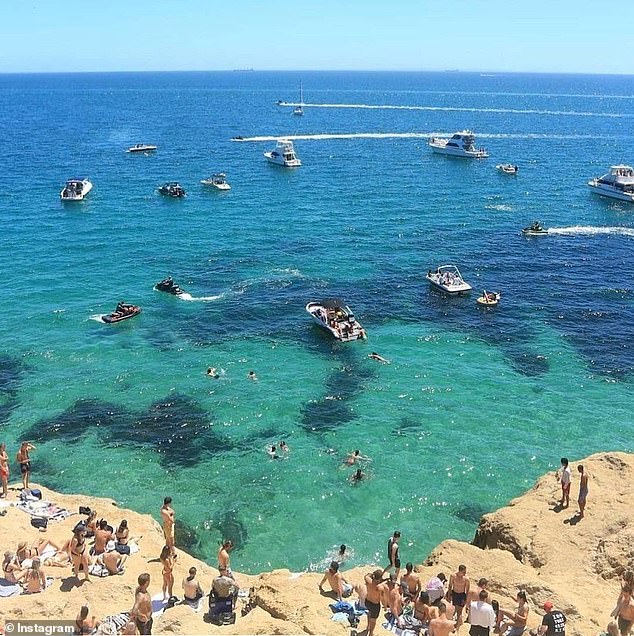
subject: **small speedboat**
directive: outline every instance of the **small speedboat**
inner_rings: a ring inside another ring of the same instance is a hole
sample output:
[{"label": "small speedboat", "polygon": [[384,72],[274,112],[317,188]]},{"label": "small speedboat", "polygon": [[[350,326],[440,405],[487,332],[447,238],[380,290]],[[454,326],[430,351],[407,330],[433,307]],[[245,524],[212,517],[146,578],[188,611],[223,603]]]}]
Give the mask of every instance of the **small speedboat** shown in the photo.
[{"label": "small speedboat", "polygon": [[496,306],[499,302],[501,295],[500,293],[492,292],[488,292],[485,290],[482,295],[476,299],[477,304],[481,306]]},{"label": "small speedboat", "polygon": [[164,184],[158,188],[159,193],[174,198],[181,198],[186,196],[185,190],[176,182],[169,182]]},{"label": "small speedboat", "polygon": [[332,298],[330,299],[325,299],[319,302],[309,302],[306,306],[306,310],[312,317],[316,323],[327,330],[337,339],[344,342],[367,338],[366,332],[360,323],[357,321],[349,307],[340,299]]},{"label": "small speedboat", "polygon": [[429,141],[429,145],[435,153],[467,158],[487,158],[489,155],[485,148],[477,148],[475,144],[475,137],[473,132],[469,130],[465,130],[454,133],[450,139],[433,137]]},{"label": "small speedboat", "polygon": [[222,191],[227,191],[231,189],[231,186],[227,183],[226,179],[226,175],[223,173],[217,173],[206,179],[201,180],[201,184],[208,186],[210,186]]},{"label": "small speedboat", "polygon": [[522,233],[526,236],[540,236],[548,234],[548,229],[544,227],[537,220],[529,226],[522,229]]},{"label": "small speedboat", "polygon": [[60,193],[60,197],[62,201],[79,201],[83,200],[93,187],[93,184],[86,178],[76,178],[72,179],[69,179]]},{"label": "small speedboat", "polygon": [[157,150],[157,146],[148,144],[136,144],[130,148],[125,152],[132,153],[142,153],[153,152]]},{"label": "small speedboat", "polygon": [[180,288],[173,280],[171,276],[157,283],[155,286],[155,289],[174,295],[181,295],[186,292]]},{"label": "small speedboat", "polygon": [[114,312],[108,315],[102,317],[103,322],[110,324],[120,322],[131,318],[141,313],[141,307],[121,302],[119,302]]},{"label": "small speedboat", "polygon": [[589,181],[588,185],[593,192],[601,196],[607,197],[630,202],[634,202],[634,169],[626,165],[617,165],[610,168],[610,172],[600,177],[595,178]]},{"label": "small speedboat", "polygon": [[281,166],[289,168],[297,167],[301,166],[301,161],[297,158],[292,141],[282,139],[277,141],[275,149],[264,153],[265,158],[271,163]]},{"label": "small speedboat", "polygon": [[454,265],[444,265],[439,267],[434,271],[428,271],[426,278],[433,286],[449,294],[456,294],[469,292],[472,288],[469,284],[465,282],[458,268]]},{"label": "small speedboat", "polygon": [[497,170],[505,174],[515,175],[518,173],[519,169],[518,165],[508,164],[499,164],[495,166]]}]

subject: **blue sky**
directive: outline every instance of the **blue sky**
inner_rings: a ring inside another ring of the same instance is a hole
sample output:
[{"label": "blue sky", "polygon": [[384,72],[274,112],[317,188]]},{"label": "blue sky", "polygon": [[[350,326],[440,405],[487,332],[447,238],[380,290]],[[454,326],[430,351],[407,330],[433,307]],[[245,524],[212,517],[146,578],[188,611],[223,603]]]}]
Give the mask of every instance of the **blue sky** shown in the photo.
[{"label": "blue sky", "polygon": [[0,72],[101,71],[134,70],[221,70],[239,68],[262,70],[331,70],[348,69],[379,70],[474,70],[607,73],[634,73],[634,0],[522,0],[257,0],[0,0]]}]

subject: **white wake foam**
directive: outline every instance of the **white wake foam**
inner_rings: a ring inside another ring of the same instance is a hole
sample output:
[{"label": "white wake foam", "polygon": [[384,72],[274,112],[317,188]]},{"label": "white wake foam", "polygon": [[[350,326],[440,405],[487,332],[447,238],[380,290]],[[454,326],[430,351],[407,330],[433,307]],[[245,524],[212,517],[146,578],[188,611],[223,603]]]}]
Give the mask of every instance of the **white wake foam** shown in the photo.
[{"label": "white wake foam", "polygon": [[[233,138],[232,141],[239,142],[272,142],[284,139],[295,141],[300,140],[362,139],[392,139],[396,138],[407,139],[424,139],[434,137],[450,137],[454,132],[365,132],[361,133],[331,133],[276,135],[264,135],[239,138]],[[613,139],[621,137],[610,135],[571,135],[536,133],[477,133],[478,139],[542,139],[565,140],[604,139]]]},{"label": "white wake foam", "polygon": [[[573,111],[538,109],[487,108],[446,106],[422,106],[410,105],[366,104],[322,103],[303,103],[303,107],[318,108],[345,109],[388,110],[432,111],[445,112],[495,113],[502,114],[533,114],[559,116],[594,117],[621,118],[632,118],[634,115],[627,113],[612,113],[585,111]],[[301,104],[294,102],[281,102],[279,106],[295,107]]]},{"label": "white wake foam", "polygon": [[99,322],[103,322],[103,317],[108,314],[97,314],[89,316],[89,319],[92,320]]},{"label": "white wake foam", "polygon": [[634,229],[625,227],[612,227],[608,226],[604,227],[598,226],[569,226],[571,227],[553,228],[548,228],[548,234],[567,235],[584,235],[588,236],[597,235],[620,235],[634,237]]},{"label": "white wake foam", "polygon": [[187,301],[198,301],[205,302],[218,300],[223,298],[224,294],[209,296],[195,297],[188,293],[185,292],[177,296],[181,299]]}]

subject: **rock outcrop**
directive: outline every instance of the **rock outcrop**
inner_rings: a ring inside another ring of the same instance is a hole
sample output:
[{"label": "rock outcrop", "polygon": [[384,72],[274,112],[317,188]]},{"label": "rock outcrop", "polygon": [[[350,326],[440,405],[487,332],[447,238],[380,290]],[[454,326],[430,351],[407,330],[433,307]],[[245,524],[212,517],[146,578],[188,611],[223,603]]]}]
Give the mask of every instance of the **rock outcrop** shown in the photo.
[{"label": "rock outcrop", "polygon": [[[441,571],[450,574],[463,562],[472,581],[486,576],[493,599],[497,598],[503,608],[513,608],[516,590],[524,588],[529,598],[531,628],[541,623],[542,604],[549,599],[568,616],[568,636],[593,636],[606,626],[620,589],[619,576],[627,569],[634,569],[634,525],[631,521],[634,456],[621,453],[605,453],[591,456],[582,462],[591,476],[586,518],[576,517],[576,503],[563,510],[556,505],[561,491],[553,473],[543,476],[529,492],[511,502],[507,507],[482,517],[472,544],[450,540],[439,544],[416,570],[424,582]],[[81,496],[62,495],[43,488],[44,497],[75,512],[80,504],[89,506],[114,525],[126,517],[133,535],[141,536],[139,553],[130,557],[124,575],[101,578],[79,585],[68,567],[46,569],[46,575],[54,577],[53,585],[41,594],[0,598],[0,618],[4,620],[23,618],[75,619],[81,605],[87,603],[97,618],[131,609],[138,574],[146,570],[152,577],[150,592],[156,594],[162,587],[161,565],[157,558],[163,544],[163,533],[154,518],[118,508],[113,501]],[[256,607],[242,617],[239,612],[245,601],[240,601],[236,625],[217,627],[203,622],[204,609],[197,613],[187,606],[177,605],[155,619],[154,634],[321,634],[345,636],[347,629],[331,620],[330,599],[317,589],[321,574],[294,574],[285,569],[255,576],[236,574],[242,589],[250,589]],[[19,540],[36,541],[45,536],[61,545],[69,538],[78,516],[50,524],[45,535],[31,527],[28,515],[14,507],[8,507],[6,516],[0,518],[0,547],[13,550]],[[175,594],[181,594],[181,582],[190,566],[196,565],[203,588],[209,589],[216,570],[180,551],[175,572]],[[365,573],[374,566],[345,571],[347,581],[360,584]],[[574,462],[572,499],[575,503],[579,482]],[[15,501],[17,490],[9,496]]]}]

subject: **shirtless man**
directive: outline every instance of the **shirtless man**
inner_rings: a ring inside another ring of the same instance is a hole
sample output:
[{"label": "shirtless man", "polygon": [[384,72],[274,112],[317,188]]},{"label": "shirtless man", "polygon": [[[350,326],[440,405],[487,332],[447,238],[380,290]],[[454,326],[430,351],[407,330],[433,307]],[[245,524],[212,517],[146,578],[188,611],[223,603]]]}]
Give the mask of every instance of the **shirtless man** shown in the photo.
[{"label": "shirtless man", "polygon": [[446,606],[444,602],[441,602],[438,607],[439,616],[430,621],[428,636],[448,636],[456,627],[456,622],[447,618],[446,613]]},{"label": "shirtless man", "polygon": [[401,583],[406,583],[406,588],[403,592],[405,602],[416,599],[421,591],[421,583],[420,579],[413,571],[413,564],[409,561],[406,565],[406,573],[401,578]]},{"label": "shirtless man", "polygon": [[618,628],[621,636],[627,636],[629,635],[634,624],[634,600],[632,597],[633,590],[631,585],[625,585],[622,589],[617,608],[617,616]]},{"label": "shirtless man", "polygon": [[388,540],[387,549],[389,565],[384,568],[383,573],[384,574],[394,567],[397,578],[400,570],[401,562],[399,556],[399,543],[401,535],[400,531],[394,531],[393,536]]},{"label": "shirtless man", "polygon": [[183,579],[182,584],[182,588],[184,592],[184,599],[193,602],[199,600],[204,594],[200,585],[196,578],[197,569],[192,566],[189,570],[188,576]]},{"label": "shirtless man", "polygon": [[164,503],[160,510],[160,512],[163,524],[163,528],[165,539],[165,544],[170,547],[173,557],[176,558],[175,545],[175,513],[171,506],[172,498],[168,496],[164,498]]},{"label": "shirtless man", "polygon": [[448,588],[447,597],[455,607],[456,613],[456,628],[459,629],[463,622],[462,614],[469,592],[470,582],[466,575],[467,569],[465,565],[459,565],[458,571],[450,576]]},{"label": "shirtless man", "polygon": [[234,578],[232,572],[230,568],[230,559],[229,552],[234,548],[233,544],[231,540],[225,539],[222,544],[219,550],[217,555],[218,563],[218,567],[219,571],[222,568],[226,569],[227,576]]},{"label": "shirtless man", "polygon": [[370,574],[366,574],[364,578],[366,586],[366,595],[365,604],[368,610],[368,615],[367,636],[373,636],[376,622],[381,610],[381,591],[380,586],[383,580],[383,572],[378,569]]},{"label": "shirtless man", "polygon": [[123,572],[123,565],[127,557],[120,555],[116,550],[116,545],[114,540],[109,540],[107,544],[106,543],[105,553],[98,558],[96,562],[103,565],[108,571],[110,575],[116,575]]},{"label": "shirtless man", "polygon": [[35,450],[35,446],[25,440],[21,445],[19,450],[16,455],[16,460],[20,465],[20,470],[22,475],[23,489],[28,489],[31,470],[31,464],[29,454],[30,450]]},{"label": "shirtless man", "polygon": [[403,609],[403,599],[402,592],[403,588],[407,588],[407,583],[391,586],[389,594],[389,609],[392,619],[397,626],[403,628],[403,623],[402,615]]},{"label": "shirtless man", "polygon": [[91,550],[91,555],[96,556],[101,555],[105,553],[107,543],[114,538],[112,532],[109,528],[107,521],[102,519],[99,523],[94,535],[94,544]]},{"label": "shirtless man", "polygon": [[135,601],[132,609],[130,613],[131,618],[134,619],[137,628],[140,635],[147,635],[151,634],[153,620],[152,619],[152,604],[150,595],[148,591],[148,587],[150,582],[150,575],[147,573],[141,573],[138,578],[138,586],[135,592]]},{"label": "shirtless man", "polygon": [[326,570],[322,579],[319,584],[319,590],[323,593],[323,584],[328,581],[332,591],[335,595],[338,601],[342,601],[342,598],[350,595],[353,589],[353,586],[347,582],[339,570],[339,562],[333,560],[330,565],[330,567]]}]

